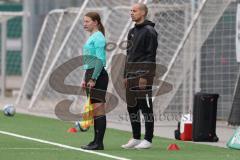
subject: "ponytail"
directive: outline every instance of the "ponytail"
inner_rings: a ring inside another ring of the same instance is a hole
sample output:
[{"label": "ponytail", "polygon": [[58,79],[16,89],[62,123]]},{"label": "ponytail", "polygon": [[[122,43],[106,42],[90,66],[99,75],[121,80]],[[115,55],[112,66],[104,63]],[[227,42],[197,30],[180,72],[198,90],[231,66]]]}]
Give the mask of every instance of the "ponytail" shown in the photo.
[{"label": "ponytail", "polygon": [[105,29],[101,21],[100,20],[98,28],[101,33],[102,31],[102,33],[105,37]]}]

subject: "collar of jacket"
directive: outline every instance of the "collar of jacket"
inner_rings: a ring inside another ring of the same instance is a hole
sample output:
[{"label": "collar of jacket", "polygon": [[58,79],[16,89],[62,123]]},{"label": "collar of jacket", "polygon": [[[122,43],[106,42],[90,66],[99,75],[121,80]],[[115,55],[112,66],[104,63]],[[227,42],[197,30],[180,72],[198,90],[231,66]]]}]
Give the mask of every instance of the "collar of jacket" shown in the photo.
[{"label": "collar of jacket", "polygon": [[155,23],[152,22],[148,20],[146,20],[142,23],[140,24],[135,24],[135,27],[138,28],[145,27],[143,26],[149,25],[153,27],[155,26]]}]

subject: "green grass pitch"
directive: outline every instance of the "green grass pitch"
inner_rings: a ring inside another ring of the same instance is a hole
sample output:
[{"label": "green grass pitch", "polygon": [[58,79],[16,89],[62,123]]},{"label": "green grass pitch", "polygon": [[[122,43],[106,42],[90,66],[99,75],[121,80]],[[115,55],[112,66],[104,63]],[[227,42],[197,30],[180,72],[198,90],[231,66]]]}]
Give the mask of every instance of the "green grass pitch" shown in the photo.
[{"label": "green grass pitch", "polygon": [[[158,137],[154,137],[153,142],[153,148],[146,150],[125,150],[120,148],[121,145],[128,141],[131,136],[131,133],[112,129],[107,129],[105,137],[105,150],[99,152],[130,159],[137,160],[147,160],[145,159],[154,160],[238,160],[240,156],[240,151],[199,144],[195,144],[187,142],[177,141]],[[67,129],[73,126],[73,123],[65,122],[58,120],[19,114],[17,114],[13,117],[7,117],[0,113],[0,131],[8,132],[39,139],[79,148],[82,145],[86,144],[92,140],[92,127],[88,132],[68,133]],[[45,159],[58,160],[80,160],[112,159],[110,158],[104,157],[97,155],[69,149],[67,149],[47,144],[40,143],[7,135],[0,134],[0,160],[41,160]],[[171,143],[177,143],[181,149],[180,151],[167,151],[167,146]]]}]

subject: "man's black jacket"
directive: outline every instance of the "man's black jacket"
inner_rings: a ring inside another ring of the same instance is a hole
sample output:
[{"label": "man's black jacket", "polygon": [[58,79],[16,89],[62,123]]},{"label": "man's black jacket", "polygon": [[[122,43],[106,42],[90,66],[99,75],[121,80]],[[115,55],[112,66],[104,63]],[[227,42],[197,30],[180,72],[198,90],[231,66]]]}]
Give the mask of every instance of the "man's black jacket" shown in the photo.
[{"label": "man's black jacket", "polygon": [[[151,70],[151,76],[154,76],[155,72],[156,55],[156,51],[158,46],[158,41],[157,39],[158,35],[155,29],[154,28],[155,24],[151,21],[145,20],[143,23],[139,24],[135,24],[134,28],[131,29],[128,34],[128,43],[127,56],[125,64],[124,76],[126,79],[127,75],[128,77],[130,72],[135,72],[139,73],[144,72],[147,70]],[[138,65],[134,65],[134,67],[128,62],[133,62],[138,63]],[[139,64],[140,61],[140,66]],[[145,76],[140,76],[143,77]]]}]

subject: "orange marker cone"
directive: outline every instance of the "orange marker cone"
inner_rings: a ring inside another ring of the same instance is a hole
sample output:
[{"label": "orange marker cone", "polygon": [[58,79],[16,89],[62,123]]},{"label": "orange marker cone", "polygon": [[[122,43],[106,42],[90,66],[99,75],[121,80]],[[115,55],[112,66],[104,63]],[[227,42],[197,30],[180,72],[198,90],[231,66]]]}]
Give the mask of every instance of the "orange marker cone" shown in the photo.
[{"label": "orange marker cone", "polygon": [[174,151],[175,150],[176,151],[180,150],[180,147],[176,144],[170,144],[167,149],[167,150]]},{"label": "orange marker cone", "polygon": [[77,129],[75,128],[69,128],[67,132],[72,133],[76,133],[77,131]]}]

